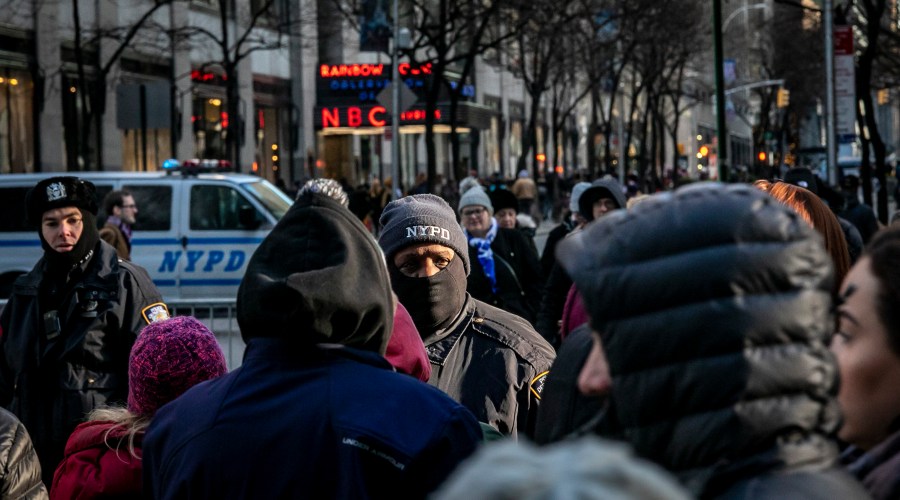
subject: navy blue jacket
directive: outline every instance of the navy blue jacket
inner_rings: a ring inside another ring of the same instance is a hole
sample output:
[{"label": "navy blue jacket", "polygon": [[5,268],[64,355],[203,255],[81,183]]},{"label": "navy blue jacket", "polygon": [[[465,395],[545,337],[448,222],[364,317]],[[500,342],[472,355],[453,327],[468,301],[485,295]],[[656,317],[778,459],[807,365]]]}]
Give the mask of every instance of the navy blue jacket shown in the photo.
[{"label": "navy blue jacket", "polygon": [[284,339],[257,338],[249,342],[242,367],[225,376],[197,386],[159,410],[147,432],[143,449],[145,492],[155,498],[423,498],[444,480],[457,464],[476,449],[482,434],[474,415],[440,391],[406,375],[395,373],[384,359],[375,353],[330,344],[303,348]]}]

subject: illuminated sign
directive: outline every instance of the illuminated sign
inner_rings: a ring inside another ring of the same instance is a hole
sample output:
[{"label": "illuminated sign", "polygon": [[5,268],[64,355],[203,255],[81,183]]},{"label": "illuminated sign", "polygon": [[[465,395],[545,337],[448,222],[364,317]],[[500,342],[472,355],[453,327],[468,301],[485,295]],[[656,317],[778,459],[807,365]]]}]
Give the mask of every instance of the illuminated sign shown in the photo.
[{"label": "illuminated sign", "polygon": [[[426,118],[427,114],[425,110],[421,109],[413,109],[403,112],[400,116],[401,122],[406,122],[410,121],[415,122],[424,122]],[[441,119],[441,110],[434,110],[434,117],[437,122]]]},{"label": "illuminated sign", "polygon": [[321,64],[319,76],[325,78],[354,77],[372,77],[389,76],[390,72],[390,67],[388,67],[388,72],[385,73],[385,64],[345,64],[333,65]]},{"label": "illuminated sign", "polygon": [[338,127],[356,127],[365,126],[380,127],[385,126],[386,122],[384,118],[386,111],[383,106],[375,106],[365,111],[356,105],[344,108],[321,108],[321,124],[322,128]]},{"label": "illuminated sign", "polygon": [[[378,105],[374,106],[319,107],[316,112],[316,125],[324,129],[339,127],[349,127],[353,128],[364,127],[383,127],[390,124],[390,115],[384,106]],[[412,109],[401,113],[400,119],[401,124],[424,123],[426,115],[425,109]],[[435,122],[440,122],[444,115],[440,109],[434,111]]]},{"label": "illuminated sign", "polygon": [[214,73],[208,72],[203,72],[199,70],[191,70],[191,80],[195,82],[215,84],[220,84],[228,80],[226,75],[219,75]]}]

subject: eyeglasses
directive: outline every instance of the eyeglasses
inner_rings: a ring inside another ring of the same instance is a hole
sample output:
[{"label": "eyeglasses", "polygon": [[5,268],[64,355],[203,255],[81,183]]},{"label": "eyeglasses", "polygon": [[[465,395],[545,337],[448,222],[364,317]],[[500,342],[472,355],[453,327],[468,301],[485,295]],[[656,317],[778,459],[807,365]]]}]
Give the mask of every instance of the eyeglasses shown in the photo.
[{"label": "eyeglasses", "polygon": [[126,209],[133,209],[137,208],[136,204],[130,204],[128,205],[122,205],[121,208]]},{"label": "eyeglasses", "polygon": [[486,209],[481,207],[474,207],[476,208],[467,209],[462,211],[462,215],[465,217],[480,216],[484,213]]}]

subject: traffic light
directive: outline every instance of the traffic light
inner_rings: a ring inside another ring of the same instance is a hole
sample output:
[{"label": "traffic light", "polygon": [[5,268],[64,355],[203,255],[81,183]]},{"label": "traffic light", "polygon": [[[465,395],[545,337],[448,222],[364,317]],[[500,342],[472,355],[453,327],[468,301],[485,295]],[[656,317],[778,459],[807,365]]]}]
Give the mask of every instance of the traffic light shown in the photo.
[{"label": "traffic light", "polygon": [[885,105],[889,103],[890,97],[890,93],[889,89],[886,88],[877,90],[877,105]]},{"label": "traffic light", "polygon": [[777,92],[776,100],[776,104],[777,108],[785,108],[789,106],[790,100],[790,91],[785,88],[779,88]]}]

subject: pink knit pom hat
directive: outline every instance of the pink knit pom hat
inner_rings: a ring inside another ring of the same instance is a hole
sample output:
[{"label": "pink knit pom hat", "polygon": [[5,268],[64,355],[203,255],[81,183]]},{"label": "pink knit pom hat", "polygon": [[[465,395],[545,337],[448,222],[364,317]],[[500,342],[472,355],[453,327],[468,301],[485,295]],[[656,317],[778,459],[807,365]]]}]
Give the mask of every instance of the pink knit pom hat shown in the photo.
[{"label": "pink knit pom hat", "polygon": [[180,316],[150,324],[141,331],[131,350],[129,366],[129,391],[126,405],[132,413],[151,417],[160,407],[176,398],[196,384],[226,374],[227,368],[223,353],[213,333],[201,322],[191,316]]}]

